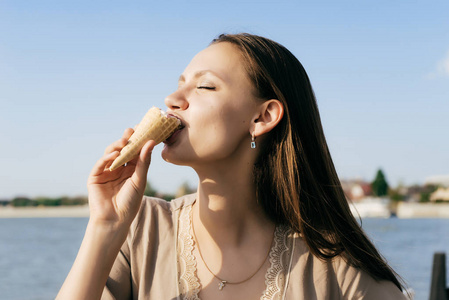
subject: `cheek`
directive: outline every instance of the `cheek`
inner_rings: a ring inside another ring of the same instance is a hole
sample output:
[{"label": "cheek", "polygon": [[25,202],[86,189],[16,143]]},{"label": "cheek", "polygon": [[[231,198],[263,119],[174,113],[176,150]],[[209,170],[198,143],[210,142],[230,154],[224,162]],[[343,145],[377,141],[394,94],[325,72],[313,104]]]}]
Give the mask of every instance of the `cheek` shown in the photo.
[{"label": "cheek", "polygon": [[198,155],[203,157],[211,155],[217,157],[217,158],[225,156],[234,151],[242,141],[248,134],[247,123],[249,122],[237,116],[234,111],[226,111],[222,110],[219,114],[211,114],[206,118],[202,119],[197,125],[191,135],[191,139],[192,145]]},{"label": "cheek", "polygon": [[190,135],[190,140],[194,149],[200,154],[200,152],[212,152],[216,149],[220,149],[225,143],[228,136],[226,125],[218,122],[219,120],[211,118],[210,123],[205,120],[203,122],[199,122],[197,127],[193,128]]}]

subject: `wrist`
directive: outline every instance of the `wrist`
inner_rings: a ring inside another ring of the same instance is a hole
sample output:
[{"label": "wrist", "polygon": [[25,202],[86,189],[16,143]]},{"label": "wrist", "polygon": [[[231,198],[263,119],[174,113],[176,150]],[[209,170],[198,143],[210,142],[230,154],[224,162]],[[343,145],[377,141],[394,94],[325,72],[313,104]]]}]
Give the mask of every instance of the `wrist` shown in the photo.
[{"label": "wrist", "polygon": [[86,236],[90,236],[95,243],[103,244],[103,242],[108,248],[119,249],[125,241],[129,231],[130,225],[122,223],[114,222],[107,222],[95,220],[90,219],[87,226],[86,231]]}]

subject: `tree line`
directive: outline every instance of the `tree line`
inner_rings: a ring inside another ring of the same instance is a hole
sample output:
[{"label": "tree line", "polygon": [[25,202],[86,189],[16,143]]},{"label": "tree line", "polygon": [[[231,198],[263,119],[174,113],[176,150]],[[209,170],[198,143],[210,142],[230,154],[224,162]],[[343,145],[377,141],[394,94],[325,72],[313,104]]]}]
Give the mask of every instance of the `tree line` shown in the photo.
[{"label": "tree line", "polygon": [[68,197],[56,197],[54,198],[46,197],[30,198],[22,196],[14,198],[10,200],[1,200],[1,204],[5,206],[8,205],[15,207],[27,207],[50,206],[65,206],[84,205],[88,203],[88,199],[84,196]]},{"label": "tree line", "polygon": [[[407,195],[401,191],[404,187],[401,185],[395,188],[390,187],[382,170],[380,168],[376,174],[375,178],[370,184],[372,191],[373,196],[380,197],[389,197],[393,201],[397,202],[407,200]],[[418,202],[430,202],[430,197],[432,193],[436,191],[439,185],[432,184],[428,184],[423,186],[415,185],[408,188],[410,190],[415,193],[419,195]],[[440,200],[436,202],[441,202]]]},{"label": "tree line", "polygon": [[[88,196],[80,196],[70,197],[66,196],[60,197],[42,197],[32,198],[21,196],[10,199],[0,200],[0,206],[27,207],[35,207],[44,206],[48,207],[63,206],[69,206],[84,205],[88,204]],[[176,191],[175,193],[163,193],[158,191],[151,186],[150,182],[147,182],[146,188],[144,194],[144,195],[148,196],[161,198],[170,201],[178,197],[195,192],[197,190],[191,187],[187,182],[183,183]]]},{"label": "tree line", "polygon": [[[66,197],[43,197],[31,198],[20,196],[12,199],[0,200],[0,206],[26,207],[49,206],[65,206],[86,205],[88,202],[88,197],[86,196]],[[391,188],[387,181],[383,171],[379,168],[374,179],[370,184],[372,195],[379,197],[388,197],[394,201],[403,201],[408,197],[401,192],[401,187]],[[147,180],[146,188],[144,192],[146,196],[162,198],[168,201],[187,194],[193,193],[196,191],[196,187],[192,187],[186,182],[180,185],[174,193],[165,193],[158,191]],[[417,186],[412,188],[416,189],[420,196],[419,202],[429,202],[430,195],[438,188],[438,186],[430,185],[421,187]]]}]

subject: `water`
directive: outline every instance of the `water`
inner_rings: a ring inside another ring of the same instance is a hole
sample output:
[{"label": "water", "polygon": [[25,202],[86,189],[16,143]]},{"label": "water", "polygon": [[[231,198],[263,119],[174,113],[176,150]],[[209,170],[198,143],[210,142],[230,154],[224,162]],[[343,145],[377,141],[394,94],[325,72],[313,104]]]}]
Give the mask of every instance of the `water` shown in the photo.
[{"label": "water", "polygon": [[26,218],[22,219],[0,219],[0,299],[11,300],[43,300],[54,299],[70,269],[79,248],[87,222],[86,218]]},{"label": "water", "polygon": [[[86,218],[31,218],[29,219],[0,219],[0,299],[15,300],[41,300],[54,299],[68,272],[74,260],[82,239],[87,222]],[[362,224],[376,245],[394,268],[407,282],[415,292],[415,299],[420,300],[428,299],[429,293],[433,253],[439,251],[445,252],[449,257],[449,219],[392,219],[364,219]]]},{"label": "water", "polygon": [[[433,256],[434,252],[445,252],[448,260],[449,258],[449,219],[402,219],[392,218],[390,219],[364,219],[362,223],[363,227],[381,252],[395,270],[415,292],[415,299],[420,300],[429,299]],[[446,265],[449,273],[448,262]]]}]

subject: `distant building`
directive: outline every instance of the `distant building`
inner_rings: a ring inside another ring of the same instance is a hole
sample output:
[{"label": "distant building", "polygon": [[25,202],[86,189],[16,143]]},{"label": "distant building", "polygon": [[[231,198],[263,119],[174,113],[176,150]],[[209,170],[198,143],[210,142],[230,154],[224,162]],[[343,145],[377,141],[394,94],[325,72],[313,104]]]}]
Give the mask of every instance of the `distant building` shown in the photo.
[{"label": "distant building", "polygon": [[411,202],[419,202],[421,199],[421,194],[427,191],[425,186],[417,185],[411,185],[413,186],[406,187],[402,187],[400,191],[401,195],[405,196],[404,197],[404,201]]},{"label": "distant building", "polygon": [[434,202],[439,201],[449,201],[449,188],[447,188],[439,187],[437,190],[430,195],[430,201]]},{"label": "distant building", "polygon": [[426,178],[424,185],[433,185],[438,186],[449,187],[449,175],[437,175]]},{"label": "distant building", "polygon": [[351,201],[357,202],[367,197],[372,196],[371,184],[362,180],[341,180],[342,187],[347,199]]}]

